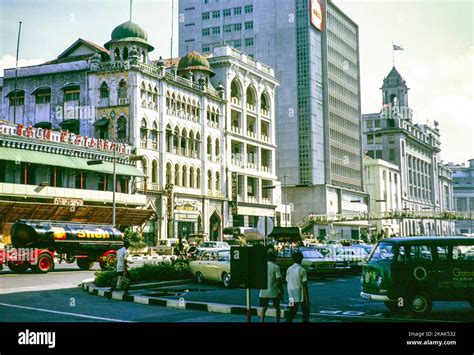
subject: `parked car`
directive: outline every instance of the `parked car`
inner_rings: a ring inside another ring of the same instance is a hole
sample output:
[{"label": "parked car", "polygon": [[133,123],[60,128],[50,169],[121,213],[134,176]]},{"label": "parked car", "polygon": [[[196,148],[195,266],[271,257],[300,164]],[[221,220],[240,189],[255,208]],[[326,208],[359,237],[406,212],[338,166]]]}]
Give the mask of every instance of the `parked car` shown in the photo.
[{"label": "parked car", "polygon": [[361,271],[362,267],[367,261],[369,254],[364,249],[344,246],[331,245],[327,245],[323,247],[329,251],[325,253],[326,256],[330,254],[330,257],[338,262],[338,266],[342,267],[344,264],[348,265],[351,271],[356,273]]},{"label": "parked car", "polygon": [[202,283],[205,281],[213,281],[222,282],[223,286],[227,288],[230,286],[230,249],[214,249],[205,251],[200,255],[196,261],[191,261],[189,264],[191,272],[196,278],[197,283]]},{"label": "parked car", "polygon": [[277,253],[277,264],[280,268],[283,275],[286,274],[286,270],[294,263],[292,259],[292,254],[297,251],[300,251],[303,255],[303,260],[301,266],[306,269],[308,276],[314,276],[323,277],[329,274],[334,273],[336,265],[336,261],[326,259],[320,252],[313,248],[303,247],[298,248],[287,248]]},{"label": "parked car", "polygon": [[336,262],[335,269],[336,273],[343,273],[351,270],[350,266],[349,261],[344,259],[341,255],[336,255],[335,250],[335,248],[329,246],[314,245],[316,246],[311,246],[319,252],[328,260],[332,260]]},{"label": "parked car", "polygon": [[226,242],[209,241],[202,243],[198,248],[199,251],[210,251],[220,249],[229,249],[230,251],[230,245]]}]

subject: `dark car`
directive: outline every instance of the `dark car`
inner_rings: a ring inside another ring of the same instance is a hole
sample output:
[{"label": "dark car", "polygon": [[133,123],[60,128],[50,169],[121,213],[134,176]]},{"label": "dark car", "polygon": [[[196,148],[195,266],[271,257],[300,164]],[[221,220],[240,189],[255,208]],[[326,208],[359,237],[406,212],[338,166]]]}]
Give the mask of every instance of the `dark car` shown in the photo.
[{"label": "dark car", "polygon": [[301,266],[306,269],[308,276],[316,276],[323,277],[329,274],[334,273],[336,265],[336,261],[326,259],[321,253],[313,248],[303,247],[298,248],[287,248],[277,253],[277,265],[280,266],[282,274],[285,275],[288,268],[294,263],[292,259],[293,253],[300,251],[303,255],[303,259]]}]

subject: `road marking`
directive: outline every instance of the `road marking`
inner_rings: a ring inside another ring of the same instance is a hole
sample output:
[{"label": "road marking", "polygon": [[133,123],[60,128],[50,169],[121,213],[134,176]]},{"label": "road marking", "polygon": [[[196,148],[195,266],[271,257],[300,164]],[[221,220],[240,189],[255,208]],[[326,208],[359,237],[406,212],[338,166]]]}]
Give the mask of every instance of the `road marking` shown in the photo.
[{"label": "road marking", "polygon": [[336,279],[336,281],[343,282],[348,281],[345,279]]},{"label": "road marking", "polygon": [[[310,316],[319,317],[327,317],[350,318],[360,318],[365,319],[369,318],[374,319],[381,319],[382,313],[375,314],[371,315],[366,314],[356,315],[353,313],[365,313],[363,312],[345,311],[339,310],[341,311],[321,311],[318,313],[310,313]],[[433,322],[454,323],[460,323],[456,321],[437,320],[433,319],[409,318],[387,317],[382,318],[387,321],[398,320],[402,321],[425,322]],[[302,312],[298,312],[298,315],[302,315]]]},{"label": "road marking", "polygon": [[71,282],[67,283],[57,284],[46,285],[42,285],[30,286],[22,287],[8,288],[0,289],[0,294],[7,294],[25,292],[41,291],[56,290],[60,289],[77,288],[77,282]]},{"label": "road marking", "polygon": [[46,309],[36,308],[24,306],[14,305],[10,304],[0,303],[0,306],[11,307],[16,308],[25,309],[42,312],[49,313],[65,315],[73,316],[77,317],[93,319],[106,321],[117,322],[130,323],[134,323],[134,321],[124,320],[100,317],[81,314],[65,312],[50,310]]}]

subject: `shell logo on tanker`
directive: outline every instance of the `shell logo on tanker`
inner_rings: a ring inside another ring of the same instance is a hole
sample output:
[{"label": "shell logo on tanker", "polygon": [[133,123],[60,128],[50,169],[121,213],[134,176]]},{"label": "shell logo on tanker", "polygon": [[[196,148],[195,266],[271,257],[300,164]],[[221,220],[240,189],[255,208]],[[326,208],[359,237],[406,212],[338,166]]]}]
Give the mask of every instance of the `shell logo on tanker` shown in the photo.
[{"label": "shell logo on tanker", "polygon": [[90,231],[83,229],[85,230],[79,230],[76,234],[78,238],[85,239],[108,239],[110,238],[110,234],[106,231],[101,229],[95,229],[94,231]]},{"label": "shell logo on tanker", "polygon": [[53,236],[55,240],[65,240],[66,238],[66,231],[63,229],[65,228],[57,227],[51,227],[51,229],[53,232]]}]

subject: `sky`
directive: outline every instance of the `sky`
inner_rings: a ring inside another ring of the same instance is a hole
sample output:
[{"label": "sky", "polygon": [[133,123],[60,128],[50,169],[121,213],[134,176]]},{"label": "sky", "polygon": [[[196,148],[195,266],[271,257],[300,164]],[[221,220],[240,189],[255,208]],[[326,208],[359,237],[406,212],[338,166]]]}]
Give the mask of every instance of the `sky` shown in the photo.
[{"label": "sky", "polygon": [[[381,104],[381,87],[383,79],[392,68],[392,42],[403,47],[403,51],[395,51],[395,66],[406,81],[409,88],[409,105],[414,111],[414,123],[438,122],[441,134],[441,159],[447,162],[463,163],[474,157],[474,0],[400,0],[394,1],[372,0],[333,0],[336,4],[359,25],[362,113],[378,112]],[[56,57],[80,37],[102,45],[109,40],[112,30],[119,24],[129,19],[129,0],[0,0],[0,77],[4,68],[14,68],[18,30],[18,21],[22,21],[21,41],[19,66],[38,64]],[[134,0],[132,17],[148,34],[149,41],[155,48],[150,58],[171,57],[172,0]],[[176,0],[174,11],[174,31],[173,56],[178,55],[178,0]]]}]

